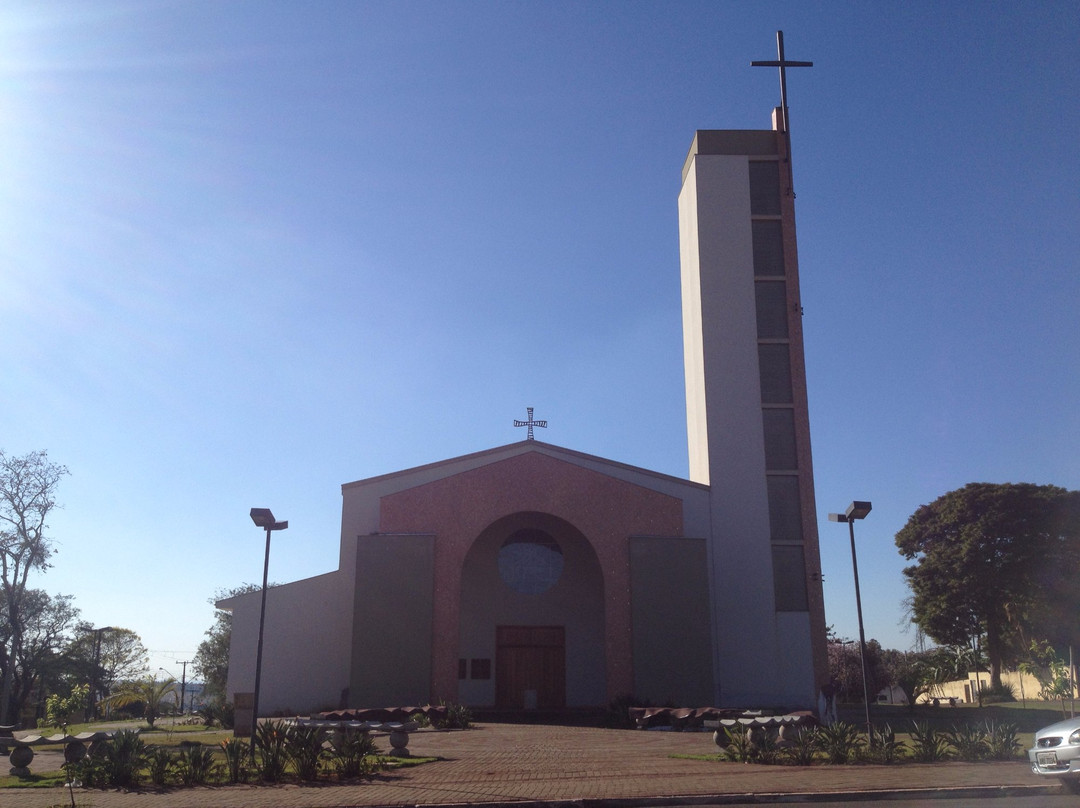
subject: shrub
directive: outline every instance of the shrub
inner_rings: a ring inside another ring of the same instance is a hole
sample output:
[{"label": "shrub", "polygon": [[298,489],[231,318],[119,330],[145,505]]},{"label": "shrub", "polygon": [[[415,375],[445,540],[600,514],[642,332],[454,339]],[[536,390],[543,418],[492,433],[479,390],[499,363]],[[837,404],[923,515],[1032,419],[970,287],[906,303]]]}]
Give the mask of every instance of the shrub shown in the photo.
[{"label": "shrub", "polygon": [[608,703],[603,719],[602,724],[605,728],[620,729],[630,729],[635,728],[635,722],[630,716],[629,709],[636,707],[648,707],[652,706],[649,701],[640,699],[630,694],[621,694]]},{"label": "shrub", "polygon": [[851,724],[840,721],[819,729],[821,748],[830,764],[844,764],[856,757],[860,750],[865,744],[865,740],[860,734],[858,728]]},{"label": "shrub", "polygon": [[995,722],[989,719],[984,726],[984,736],[987,748],[987,757],[993,760],[1008,760],[1017,756],[1021,746],[1018,736],[1018,727],[1014,724],[1006,722]]},{"label": "shrub", "polygon": [[140,780],[141,772],[146,763],[147,747],[136,731],[128,730],[121,730],[116,732],[112,739],[104,744],[103,749],[105,764],[105,776],[107,784],[115,787],[130,788],[137,786]]},{"label": "shrub", "polygon": [[907,748],[903,741],[898,741],[889,723],[879,727],[871,727],[870,745],[865,751],[865,756],[867,760],[877,763],[888,764],[897,763],[906,757]]},{"label": "shrub", "polygon": [[225,756],[225,769],[228,782],[235,784],[244,781],[246,772],[243,763],[248,757],[249,745],[235,736],[219,742]]},{"label": "shrub", "polygon": [[785,737],[789,744],[783,749],[782,754],[788,761],[796,765],[807,766],[813,763],[820,744],[819,732],[817,727],[800,727]]},{"label": "shrub", "polygon": [[980,689],[981,699],[984,704],[1012,702],[1017,701],[1014,689],[1009,683],[1001,682],[998,686],[985,686]]},{"label": "shrub", "polygon": [[212,749],[199,743],[192,743],[188,744],[181,744],[177,766],[177,770],[183,785],[202,785],[215,776],[218,767],[215,762]]},{"label": "shrub", "polygon": [[378,757],[375,742],[369,733],[353,730],[345,730],[332,733],[330,740],[330,759],[343,778],[370,777],[381,765]]},{"label": "shrub", "polygon": [[78,781],[88,788],[105,788],[108,784],[108,763],[106,757],[106,747],[108,742],[100,741],[91,744],[90,748],[87,754],[79,763],[68,766],[71,770],[70,777],[71,781]]},{"label": "shrub", "polygon": [[737,722],[729,727],[721,727],[727,742],[721,752],[723,758],[730,761],[745,763],[753,762],[757,757],[757,750],[752,738],[752,733],[746,725]]},{"label": "shrub", "polygon": [[199,712],[206,726],[213,726],[216,722],[222,729],[233,729],[235,724],[235,709],[233,703],[221,701],[222,702],[213,702],[202,708]]},{"label": "shrub", "polygon": [[472,718],[472,714],[468,707],[456,703],[446,704],[446,711],[444,717],[437,723],[437,727],[443,729],[467,729],[471,726]]},{"label": "shrub", "polygon": [[419,728],[426,728],[431,726],[431,722],[427,714],[420,710],[410,714],[409,718],[416,723]]},{"label": "shrub", "polygon": [[944,736],[947,742],[952,749],[956,758],[966,761],[976,761],[984,759],[988,752],[987,740],[981,727],[968,724],[962,725],[953,725],[952,729],[945,732]]},{"label": "shrub", "polygon": [[169,749],[162,747],[154,747],[148,751],[146,759],[146,766],[151,782],[157,787],[166,786],[175,768],[175,761]]},{"label": "shrub", "polygon": [[948,743],[942,734],[927,723],[922,723],[915,721],[911,734],[913,747],[912,756],[917,762],[928,763],[939,762],[949,758]]},{"label": "shrub", "polygon": [[324,755],[323,744],[323,729],[319,727],[304,727],[297,725],[291,725],[286,728],[285,735],[285,746],[287,755],[292,762],[296,772],[300,779],[304,781],[314,781],[318,776],[321,762]]},{"label": "shrub", "polygon": [[279,721],[266,721],[258,725],[255,740],[255,746],[259,753],[258,771],[262,779],[271,782],[276,782],[280,780],[286,769],[288,758],[286,747],[286,725]]},{"label": "shrub", "polygon": [[780,748],[777,736],[771,733],[769,729],[765,728],[760,728],[760,730],[755,730],[751,735],[751,740],[755,747],[756,756],[755,758],[758,763],[769,765],[777,763],[780,756]]}]

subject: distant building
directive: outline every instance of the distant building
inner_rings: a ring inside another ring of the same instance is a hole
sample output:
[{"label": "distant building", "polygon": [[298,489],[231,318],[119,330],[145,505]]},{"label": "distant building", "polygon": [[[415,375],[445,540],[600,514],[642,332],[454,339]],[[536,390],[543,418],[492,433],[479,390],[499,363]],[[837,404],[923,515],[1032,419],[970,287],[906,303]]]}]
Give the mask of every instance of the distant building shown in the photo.
[{"label": "distant building", "polygon": [[908,697],[903,688],[897,685],[888,685],[880,690],[876,697],[876,702],[880,704],[899,705],[905,705],[909,703]]},{"label": "distant building", "polygon": [[[531,439],[344,485],[339,569],[268,590],[261,713],[450,702],[509,710],[598,707],[623,694],[684,706],[815,708],[820,686],[827,681],[824,619],[807,408],[794,213],[786,137],[774,131],[698,131],[684,164],[679,206],[690,480],[685,480]],[[252,691],[261,596],[253,592],[217,603],[234,612],[228,693]]]}]

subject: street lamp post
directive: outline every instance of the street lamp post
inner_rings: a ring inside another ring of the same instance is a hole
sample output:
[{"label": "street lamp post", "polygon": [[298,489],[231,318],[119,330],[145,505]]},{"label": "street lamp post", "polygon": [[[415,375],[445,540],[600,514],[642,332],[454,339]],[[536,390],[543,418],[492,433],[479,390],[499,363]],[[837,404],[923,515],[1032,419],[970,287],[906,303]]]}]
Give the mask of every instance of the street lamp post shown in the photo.
[{"label": "street lamp post", "polygon": [[872,727],[870,717],[865,636],[861,605],[861,600],[854,530],[854,521],[858,519],[864,519],[871,510],[872,506],[869,501],[853,501],[848,507],[844,514],[830,513],[828,520],[848,524],[853,567],[859,635],[861,666],[864,696],[865,723],[869,742],[873,743]]},{"label": "street lamp post", "polygon": [[262,582],[260,619],[258,636],[250,737],[252,758],[253,764],[255,759],[255,746],[261,678],[261,669],[263,649],[263,640],[266,606],[266,597],[271,538],[271,533],[276,530],[283,530],[288,528],[288,521],[277,522],[269,508],[252,508],[249,515],[256,526],[264,528],[266,533],[263,577]]},{"label": "street lamp post", "polygon": [[[186,665],[189,661],[177,661],[177,664],[181,664],[184,666],[179,689],[179,699],[177,700],[174,695],[174,701],[178,701],[179,714],[182,716],[184,712],[184,699],[186,680]],[[158,670],[165,673],[175,681],[177,677],[168,670],[160,666]]]},{"label": "street lamp post", "polygon": [[[158,670],[165,673],[168,678],[172,678],[175,684],[176,676],[167,669],[163,667],[159,667]],[[174,698],[174,704],[178,706],[182,701],[182,692],[179,700],[177,700],[175,691],[173,692]],[[182,716],[182,708],[180,712]],[[155,682],[156,684],[156,677]]]}]

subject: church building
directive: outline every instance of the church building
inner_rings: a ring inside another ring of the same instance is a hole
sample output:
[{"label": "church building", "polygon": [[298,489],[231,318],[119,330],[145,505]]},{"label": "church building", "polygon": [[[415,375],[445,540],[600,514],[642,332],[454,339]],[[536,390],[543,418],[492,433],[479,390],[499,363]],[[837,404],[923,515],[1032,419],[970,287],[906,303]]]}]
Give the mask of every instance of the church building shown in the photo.
[{"label": "church building", "polygon": [[[523,441],[343,485],[339,568],[325,574],[268,590],[259,713],[452,703],[508,712],[602,707],[623,694],[673,706],[813,709],[827,676],[824,619],[807,404],[789,144],[781,106],[769,131],[697,131],[683,166],[679,209],[686,397],[690,479],[682,479],[535,440],[531,429]],[[234,613],[228,687],[229,697],[253,691],[261,597],[257,592],[218,602]]]}]

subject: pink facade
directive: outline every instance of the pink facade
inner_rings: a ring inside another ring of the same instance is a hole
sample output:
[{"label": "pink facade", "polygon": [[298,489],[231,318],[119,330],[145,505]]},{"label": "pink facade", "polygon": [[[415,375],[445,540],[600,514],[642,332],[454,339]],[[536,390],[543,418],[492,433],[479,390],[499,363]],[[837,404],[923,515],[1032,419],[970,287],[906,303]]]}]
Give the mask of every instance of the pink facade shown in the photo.
[{"label": "pink facade", "polygon": [[633,692],[628,538],[637,535],[682,536],[682,500],[537,453],[527,453],[383,497],[380,503],[380,531],[386,533],[436,533],[432,666],[432,694],[435,699],[455,700],[457,693],[458,632],[462,568],[470,546],[486,527],[502,517],[521,512],[542,512],[561,518],[579,530],[589,541],[602,567],[606,620],[605,657],[609,694]]}]

